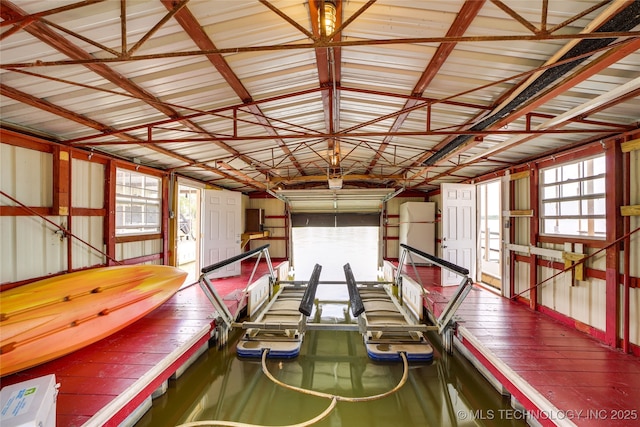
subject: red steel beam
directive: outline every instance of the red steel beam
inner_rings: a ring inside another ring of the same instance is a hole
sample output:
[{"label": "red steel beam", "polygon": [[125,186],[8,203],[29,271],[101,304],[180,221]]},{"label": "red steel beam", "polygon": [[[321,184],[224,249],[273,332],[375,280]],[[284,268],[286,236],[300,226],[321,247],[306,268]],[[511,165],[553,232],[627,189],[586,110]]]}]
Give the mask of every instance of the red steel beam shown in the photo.
[{"label": "red steel beam", "polygon": [[[248,104],[248,109],[256,118],[259,122],[273,138],[278,145],[298,170],[300,174],[304,174],[303,170],[293,154],[282,139],[279,138],[277,133],[264,114],[258,106],[254,104],[251,95],[231,68],[221,54],[212,53],[205,55],[211,64],[215,67],[243,103]],[[199,48],[205,51],[209,51],[217,49],[215,45],[211,40],[186,5],[180,9],[173,17],[181,26]],[[162,0],[162,2],[169,11],[173,10],[174,6],[174,0]],[[256,162],[251,159],[242,159],[250,165]]]},{"label": "red steel beam", "polygon": [[[444,64],[457,44],[455,43],[444,43],[439,45],[435,53],[416,84],[412,92],[412,96],[421,96]],[[447,32],[446,37],[453,37],[462,36],[466,31],[484,4],[486,0],[466,0],[451,26]],[[389,136],[384,138],[382,143],[370,163],[368,168],[365,173],[369,174],[387,148],[393,137]],[[409,112],[398,115],[390,128],[390,132],[396,132],[402,125],[408,116]],[[419,102],[416,100],[408,100],[404,105],[403,110],[413,107]]]},{"label": "red steel beam", "polygon": [[[526,114],[534,110],[540,106],[562,94],[629,55],[634,53],[640,49],[640,38],[636,38],[608,51],[592,61],[588,63],[585,67],[574,73],[526,104],[513,111],[507,116],[487,129],[492,130],[501,129]],[[438,163],[444,162],[454,156],[458,155],[462,152],[474,147],[480,142],[471,140],[441,159]]]},{"label": "red steel beam", "polygon": [[[16,89],[0,83],[0,93],[18,101],[46,111],[64,118],[98,130],[132,144],[139,144],[157,152],[176,159],[185,162],[187,166],[192,166],[196,165],[201,168],[242,184],[248,185],[258,189],[261,188],[258,182],[252,179],[248,182],[218,169],[207,166],[208,165],[199,164],[194,160],[149,142],[127,134],[125,131],[115,129],[104,124],[51,103],[47,101],[22,92]],[[103,145],[107,145],[111,142],[107,142]]]},{"label": "red steel beam", "polygon": [[[165,105],[157,98],[122,75],[113,70],[103,63],[88,62],[82,65],[117,86],[134,95],[140,100],[150,105],[169,117],[180,119],[181,115],[174,109]],[[71,58],[80,60],[93,59],[93,56],[53,31],[44,24],[36,21],[24,28],[26,32]],[[28,15],[22,9],[8,1],[3,1],[0,10],[0,17],[6,20],[20,18]],[[259,163],[247,158],[243,158],[241,154],[234,149],[220,141],[212,140],[215,144],[236,155],[247,163]],[[204,129],[189,120],[184,119],[179,121],[191,129],[199,133],[208,133]],[[163,153],[175,157],[175,153],[170,154],[167,150]],[[191,159],[187,162],[194,163]],[[62,110],[60,114],[65,114]]]},{"label": "red steel beam", "polygon": [[[630,256],[631,248],[631,238],[628,237],[623,240],[624,249],[623,262],[623,297],[622,320],[622,326],[623,330],[622,337],[622,348],[624,353],[629,353],[630,343],[630,297],[631,277],[630,268],[631,260]],[[631,204],[631,158],[630,153],[624,153],[623,157],[624,167],[623,198],[622,202],[625,207]],[[626,236],[630,231],[630,216],[625,216],[623,220],[623,231]]]},{"label": "red steel beam", "polygon": [[[427,179],[418,184],[419,185],[427,184],[433,180],[450,174],[450,172],[456,171],[483,161],[490,161],[490,157],[532,140],[539,136],[539,133],[534,133],[520,140],[516,143],[506,146],[491,152],[491,154],[485,157],[479,158],[473,161],[458,165],[451,169],[429,179]],[[596,108],[587,111],[584,116],[589,115],[599,112],[640,95],[640,88],[608,102],[600,105]],[[543,131],[544,132],[552,133],[565,126],[569,123],[578,122],[585,122],[581,119],[574,119],[548,128]]]},{"label": "red steel beam", "polygon": [[[340,85],[341,69],[341,47],[338,46],[334,47],[317,47],[314,49],[315,53],[319,84],[321,88],[329,88],[329,90],[322,90],[321,97],[323,106],[325,127],[327,133],[332,134],[339,129],[339,113],[340,109],[333,106],[340,106],[340,91],[336,89]],[[325,0],[309,0],[309,8],[313,35],[317,39],[322,39],[322,32],[319,25],[321,13],[319,12]],[[343,10],[341,1],[337,0],[335,5],[336,7],[336,23],[339,27],[342,21]],[[327,150],[330,154],[334,151],[335,143],[335,138],[329,137],[327,140]],[[330,41],[339,41],[341,38],[341,32],[335,32]],[[332,165],[335,168],[340,168],[339,163]],[[329,37],[328,33],[325,37]]]}]

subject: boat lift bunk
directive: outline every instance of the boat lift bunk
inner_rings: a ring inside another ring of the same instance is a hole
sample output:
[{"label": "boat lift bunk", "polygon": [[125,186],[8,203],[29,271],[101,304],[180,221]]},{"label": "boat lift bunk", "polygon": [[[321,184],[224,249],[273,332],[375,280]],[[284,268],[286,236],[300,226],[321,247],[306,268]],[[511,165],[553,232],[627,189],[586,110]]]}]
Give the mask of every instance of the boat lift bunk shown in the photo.
[{"label": "boat lift bunk", "polygon": [[423,334],[432,327],[419,323],[419,317],[407,310],[407,300],[402,306],[393,294],[393,289],[388,285],[367,285],[358,287],[348,263],[344,267],[345,276],[350,297],[350,302],[353,315],[358,317],[358,323],[359,329],[363,336],[368,355],[372,360],[381,361],[402,361],[400,353],[404,353],[409,361],[427,362],[433,360],[433,348]]},{"label": "boat lift bunk", "polygon": [[299,355],[306,328],[308,317],[311,313],[322,267],[316,264],[306,287],[298,286],[287,286],[283,285],[266,306],[257,313],[257,318],[253,321],[246,321],[235,325],[247,330],[238,343],[236,349],[239,357],[261,357],[264,351],[268,349],[268,358],[293,358]]}]

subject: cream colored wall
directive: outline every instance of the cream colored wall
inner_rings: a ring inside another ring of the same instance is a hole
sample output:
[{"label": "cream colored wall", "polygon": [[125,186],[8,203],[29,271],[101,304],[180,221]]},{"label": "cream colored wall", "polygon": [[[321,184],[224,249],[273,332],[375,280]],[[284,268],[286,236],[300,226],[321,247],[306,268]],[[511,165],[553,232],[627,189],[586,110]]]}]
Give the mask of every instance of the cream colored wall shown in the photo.
[{"label": "cream colored wall", "polygon": [[[270,231],[270,236],[279,238],[287,236],[284,219],[278,218],[265,218],[269,216],[285,216],[285,204],[281,200],[273,198],[265,199],[254,199],[248,198],[248,202],[246,208],[251,209],[263,209],[265,217],[264,229]],[[287,240],[254,240],[249,243],[251,250],[269,243],[269,254],[271,258],[286,258]]]},{"label": "cream colored wall", "polygon": [[[606,330],[606,284],[604,280],[591,277],[584,281],[572,281],[572,276],[568,272],[559,275],[538,287],[538,303],[563,315],[600,330]],[[630,343],[640,344],[640,288],[630,288]],[[631,205],[640,205],[640,151],[630,152],[631,166]],[[630,271],[632,277],[640,277],[640,231],[632,236],[630,248]],[[516,180],[516,194],[515,209],[530,209],[529,198],[529,179]],[[515,290],[516,294],[525,290],[530,286],[529,277],[529,264],[517,262],[515,274]],[[516,244],[528,246],[530,242],[529,231],[530,218],[516,218]],[[605,250],[585,262],[586,268],[602,271],[606,269]],[[558,273],[556,269],[540,266],[538,270],[538,283]],[[565,250],[562,244],[540,244],[539,247],[561,251]],[[640,227],[640,217],[633,215],[630,219],[630,230]],[[623,325],[623,287],[620,286],[620,307],[619,322]],[[562,262],[562,260],[544,257],[540,257],[543,261]],[[588,248],[586,254],[592,254],[596,252],[598,248]],[[529,298],[528,290],[521,296]],[[623,255],[621,255],[621,273]]]},{"label": "cream colored wall", "polygon": [[[106,258],[74,237],[62,237],[55,226],[36,216],[0,216],[0,283],[10,283],[68,271],[67,243],[71,240],[73,270],[104,264]],[[0,189],[29,207],[50,208],[53,204],[53,154],[41,151],[0,143]],[[103,209],[104,204],[105,169],[103,164],[71,158],[71,208]],[[70,230],[73,235],[104,252],[104,218],[100,216],[76,216],[71,217],[71,225],[67,216],[46,216],[48,220]],[[162,239],[116,244],[116,259],[121,260],[160,253],[162,249]],[[0,196],[0,204],[7,206],[16,206],[10,200]]]},{"label": "cream colored wall", "polygon": [[[578,281],[572,280],[572,275],[568,272],[559,275],[542,285],[539,292],[539,303],[564,315],[601,330],[605,329],[606,314],[605,309],[605,281],[591,277],[585,281]],[[538,273],[538,283],[558,273],[558,270],[539,266]],[[591,263],[587,262],[588,267],[604,271],[604,251],[601,255],[591,259]],[[562,245],[543,245],[546,247],[562,251]],[[543,258],[543,260],[557,261],[549,258]],[[596,251],[589,250],[588,254]]]},{"label": "cream colored wall", "polygon": [[[60,235],[55,233],[57,228],[38,217],[32,216],[0,216],[0,283],[8,283],[65,271],[67,262],[66,239],[60,239]],[[51,207],[53,203],[53,158],[52,154],[0,143],[0,189],[28,207]],[[48,215],[47,219],[59,225],[66,222],[65,217]],[[14,206],[17,204],[0,195],[0,203],[5,206]]]},{"label": "cream colored wall", "polygon": [[[75,208],[85,208],[100,209],[104,207],[104,193],[105,171],[104,165],[77,159],[72,159],[71,164],[72,183],[71,194],[71,205]],[[104,217],[96,216],[72,216],[71,232],[81,239],[104,252],[106,248],[104,244]],[[72,244],[72,269],[79,269],[106,263],[105,257],[74,238]]]},{"label": "cream colored wall", "polygon": [[[152,240],[149,240],[121,243],[116,244],[116,260],[123,260],[155,254],[162,252],[162,239],[156,239]],[[156,261],[146,263],[149,264],[162,264],[161,260],[154,260]]]}]

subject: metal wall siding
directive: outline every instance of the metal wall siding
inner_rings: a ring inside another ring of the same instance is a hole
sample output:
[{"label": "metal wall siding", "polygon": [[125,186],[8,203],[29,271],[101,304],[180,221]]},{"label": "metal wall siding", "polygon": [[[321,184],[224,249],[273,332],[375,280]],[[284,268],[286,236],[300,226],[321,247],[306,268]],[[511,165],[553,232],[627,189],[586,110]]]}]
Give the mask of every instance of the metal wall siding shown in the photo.
[{"label": "metal wall siding", "polygon": [[123,260],[155,254],[162,252],[162,239],[153,239],[155,240],[138,241],[122,243],[118,243],[116,246],[116,260]]},{"label": "metal wall siding", "polygon": [[[52,185],[53,157],[51,153],[42,152],[5,144],[0,144],[2,161],[2,181],[0,185],[0,189],[29,207],[51,207],[53,202]],[[6,199],[1,202],[9,206],[14,204]]]},{"label": "metal wall siding", "polygon": [[640,288],[634,288],[630,290],[630,323],[629,321],[630,329],[630,342],[631,342],[637,345],[640,344]]},{"label": "metal wall siding", "polygon": [[[74,216],[72,219],[72,230],[73,234],[97,248],[104,251],[103,237],[104,217],[82,217]],[[78,240],[72,238],[72,269],[79,269],[104,264],[106,261],[105,257]]]},{"label": "metal wall siding", "polygon": [[[66,244],[60,241],[59,235],[54,233],[54,227],[40,218],[28,216],[6,217],[2,216],[0,220],[2,224],[2,259],[0,275],[0,282],[12,282],[61,272],[66,269]],[[58,224],[64,221],[64,217],[46,217],[50,220]]]},{"label": "metal wall siding", "polygon": [[77,208],[103,209],[104,205],[104,193],[105,171],[104,165],[97,163],[76,159],[72,159],[72,187],[71,191],[72,197],[72,207]]}]

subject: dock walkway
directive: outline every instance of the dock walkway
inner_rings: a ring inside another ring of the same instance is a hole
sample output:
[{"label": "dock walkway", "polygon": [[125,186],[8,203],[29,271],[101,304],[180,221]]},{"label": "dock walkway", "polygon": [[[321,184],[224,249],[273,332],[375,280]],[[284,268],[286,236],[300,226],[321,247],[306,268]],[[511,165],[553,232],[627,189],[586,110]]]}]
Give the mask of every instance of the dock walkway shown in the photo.
[{"label": "dock walkway", "polygon": [[[463,347],[458,347],[474,356],[484,369],[500,381],[506,390],[518,400],[543,426],[626,427],[640,424],[640,358],[610,348],[594,338],[539,312],[533,311],[521,303],[511,301],[479,286],[474,286],[457,312],[458,324],[456,336]],[[455,287],[441,287],[438,267],[418,267],[420,280],[428,291],[427,306],[438,316],[455,291]]]},{"label": "dock walkway", "polygon": [[[60,385],[57,401],[56,425],[62,427],[95,427],[127,425],[129,419],[135,419],[138,413],[142,414],[152,405],[152,395],[163,390],[167,386],[169,379],[177,377],[200,355],[208,349],[208,342],[215,326],[211,303],[197,284],[185,286],[166,302],[148,315],[122,330],[100,341],[68,355],[30,369],[4,377],[0,380],[2,387],[53,373]],[[213,282],[231,312],[235,312],[244,302],[237,299],[252,272],[253,260],[249,260],[242,268],[241,276],[217,280]],[[261,262],[256,272],[257,276],[269,273],[265,262]]]},{"label": "dock walkway", "polygon": [[[519,303],[510,301],[475,285],[458,311],[458,324],[456,335],[461,344],[460,349],[476,358],[480,367],[501,381],[505,388],[531,413],[536,415],[543,426],[626,427],[640,424],[640,358],[611,349],[594,338]],[[187,286],[160,307],[138,322],[107,338],[62,358],[0,379],[3,386],[54,373],[60,385],[57,406],[57,425],[66,427],[95,426],[118,426],[139,408],[143,411],[151,404],[151,395],[166,386],[169,379],[180,374],[190,361],[206,350],[213,324],[210,303],[199,286]],[[418,270],[422,282],[428,291],[427,304],[437,317],[456,289],[439,287],[439,268],[420,266]],[[216,280],[214,285],[231,311],[235,312],[242,302],[234,298],[246,284],[253,262],[243,267],[241,277]],[[268,272],[265,263],[260,263],[258,275]]]}]

